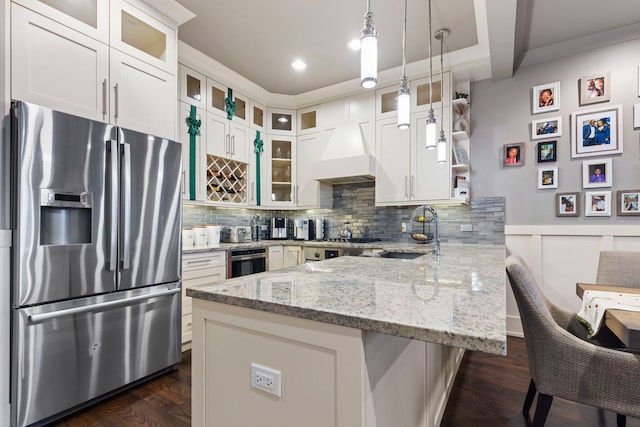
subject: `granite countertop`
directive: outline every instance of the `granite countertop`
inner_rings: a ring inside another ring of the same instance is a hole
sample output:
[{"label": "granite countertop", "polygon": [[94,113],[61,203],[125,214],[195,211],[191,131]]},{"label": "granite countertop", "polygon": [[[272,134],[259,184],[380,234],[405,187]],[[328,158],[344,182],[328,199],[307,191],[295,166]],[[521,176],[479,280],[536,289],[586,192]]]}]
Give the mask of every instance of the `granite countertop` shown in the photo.
[{"label": "granite countertop", "polygon": [[426,254],[413,260],[372,257],[343,257],[305,264],[295,267],[236,278],[220,283],[187,288],[187,296],[317,321],[497,354],[506,354],[506,299],[505,246],[467,245],[444,244],[439,261],[434,254]]},{"label": "granite countertop", "polygon": [[288,240],[265,240],[243,243],[220,243],[219,246],[197,245],[187,247],[183,245],[182,252],[184,254],[243,249],[249,249],[273,246],[294,246],[309,247],[332,248],[349,248],[372,249],[378,249],[386,251],[411,252],[431,252],[434,247],[430,244],[419,244],[412,242],[388,242],[382,241],[367,243],[356,243],[341,241],[310,241],[286,239]]}]

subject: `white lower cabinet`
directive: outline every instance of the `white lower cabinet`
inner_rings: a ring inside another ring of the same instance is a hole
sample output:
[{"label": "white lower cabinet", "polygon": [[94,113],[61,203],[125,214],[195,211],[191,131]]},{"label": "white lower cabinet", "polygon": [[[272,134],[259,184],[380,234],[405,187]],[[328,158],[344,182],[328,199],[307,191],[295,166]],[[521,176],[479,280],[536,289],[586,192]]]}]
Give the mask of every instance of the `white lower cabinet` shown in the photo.
[{"label": "white lower cabinet", "polygon": [[284,257],[283,266],[284,268],[297,266],[297,265],[301,264],[302,260],[302,246],[284,246],[284,254],[283,259]]},{"label": "white lower cabinet", "polygon": [[226,280],[226,251],[218,251],[183,255],[182,260],[182,344],[190,342],[192,337],[192,298],[186,296],[186,287],[194,286]]},{"label": "white lower cabinet", "polygon": [[268,246],[268,271],[276,270],[284,268],[284,248],[281,244],[277,246]]}]

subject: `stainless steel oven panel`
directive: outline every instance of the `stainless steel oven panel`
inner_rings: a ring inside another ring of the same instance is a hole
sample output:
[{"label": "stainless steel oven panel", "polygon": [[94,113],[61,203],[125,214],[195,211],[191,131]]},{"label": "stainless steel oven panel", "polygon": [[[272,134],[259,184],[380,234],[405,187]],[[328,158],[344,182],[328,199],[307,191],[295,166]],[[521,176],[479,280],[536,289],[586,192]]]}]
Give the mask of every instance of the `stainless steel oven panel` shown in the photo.
[{"label": "stainless steel oven panel", "polygon": [[12,383],[12,418],[19,426],[31,424],[62,412],[178,363],[180,359],[180,327],[181,305],[180,282],[171,284],[13,310],[12,357],[12,372],[20,378]]},{"label": "stainless steel oven panel", "polygon": [[259,249],[235,250],[227,251],[227,278],[231,278],[263,272],[268,269],[268,260],[266,248],[257,248]]}]

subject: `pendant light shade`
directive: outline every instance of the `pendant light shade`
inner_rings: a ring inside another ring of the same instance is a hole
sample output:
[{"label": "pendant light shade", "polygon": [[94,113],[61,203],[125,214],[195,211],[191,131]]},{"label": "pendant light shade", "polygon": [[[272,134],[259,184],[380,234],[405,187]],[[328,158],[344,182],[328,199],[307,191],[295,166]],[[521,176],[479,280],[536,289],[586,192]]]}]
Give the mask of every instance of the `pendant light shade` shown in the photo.
[{"label": "pendant light shade", "polygon": [[[437,149],[437,159],[438,163],[446,163],[447,159],[447,143],[443,127],[444,120],[443,95],[443,86],[441,83],[441,118],[440,137],[438,138]],[[444,72],[443,63],[443,40],[447,37],[449,33],[447,29],[439,29],[435,34],[436,39],[440,40],[441,46],[440,52],[441,70],[442,76]]]},{"label": "pendant light shade", "polygon": [[398,93],[397,99],[398,107],[398,129],[406,129],[410,127],[410,92],[407,81],[406,77],[403,77]]},{"label": "pendant light shade", "polygon": [[373,14],[370,10],[370,4],[369,0],[367,2],[367,11],[364,18],[364,25],[361,31],[361,86],[364,88],[372,88],[376,86],[377,82],[377,32],[375,28],[375,24],[373,18]]},{"label": "pendant light shade", "polygon": [[402,76],[397,98],[398,114],[398,129],[408,129],[410,126],[410,91],[405,71],[406,67],[406,28],[407,6],[407,0],[405,0],[404,3],[403,37],[403,57]]},{"label": "pendant light shade", "polygon": [[430,109],[428,117],[426,121],[426,149],[436,149],[437,129],[437,125],[433,110]]},{"label": "pendant light shade", "polygon": [[432,81],[432,30],[431,7],[431,0],[428,1],[429,10],[429,79],[429,89],[430,109],[426,124],[426,149],[436,149],[437,125],[433,110],[432,99],[432,90],[433,86]]}]

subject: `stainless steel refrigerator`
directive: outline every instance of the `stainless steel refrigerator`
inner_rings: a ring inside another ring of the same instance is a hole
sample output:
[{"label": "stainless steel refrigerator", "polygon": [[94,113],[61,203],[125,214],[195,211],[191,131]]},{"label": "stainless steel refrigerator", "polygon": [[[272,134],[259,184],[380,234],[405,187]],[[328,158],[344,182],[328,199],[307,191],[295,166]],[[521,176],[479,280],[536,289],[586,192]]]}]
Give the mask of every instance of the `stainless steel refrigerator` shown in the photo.
[{"label": "stainless steel refrigerator", "polygon": [[180,360],[181,276],[181,149],[179,143],[58,112],[23,102],[13,102],[11,117],[12,156],[11,195],[11,226],[14,238],[11,262],[12,301],[11,318],[11,391],[12,425],[20,426],[49,421],[145,378],[175,367]]}]

